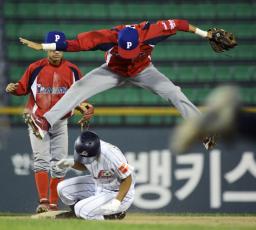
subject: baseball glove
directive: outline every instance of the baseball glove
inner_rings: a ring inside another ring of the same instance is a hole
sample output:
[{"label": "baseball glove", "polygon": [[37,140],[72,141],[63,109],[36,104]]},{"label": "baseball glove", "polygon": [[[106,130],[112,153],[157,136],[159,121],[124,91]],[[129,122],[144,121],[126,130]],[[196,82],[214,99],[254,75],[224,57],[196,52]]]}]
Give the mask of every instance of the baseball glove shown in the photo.
[{"label": "baseball glove", "polygon": [[209,39],[209,42],[211,46],[214,51],[219,53],[220,52],[234,48],[237,44],[237,42],[235,36],[230,32],[228,32],[222,29],[214,28],[212,28],[207,31],[212,33],[212,38]]},{"label": "baseball glove", "polygon": [[90,119],[93,117],[94,113],[94,109],[93,105],[92,105],[88,103],[84,102],[82,103],[77,107],[75,108],[82,114],[82,118],[81,118],[78,123],[81,125],[81,128],[88,126]]}]

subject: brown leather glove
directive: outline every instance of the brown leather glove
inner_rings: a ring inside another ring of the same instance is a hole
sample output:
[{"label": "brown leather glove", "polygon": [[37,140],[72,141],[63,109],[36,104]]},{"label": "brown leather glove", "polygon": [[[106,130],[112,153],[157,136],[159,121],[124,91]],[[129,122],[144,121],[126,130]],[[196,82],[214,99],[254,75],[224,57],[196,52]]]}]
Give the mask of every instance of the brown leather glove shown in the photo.
[{"label": "brown leather glove", "polygon": [[237,42],[235,37],[233,34],[233,33],[226,31],[222,29],[214,28],[212,28],[207,31],[210,32],[212,36],[213,37],[209,39],[209,42],[211,46],[214,51],[219,53],[220,52],[226,51],[233,48],[237,45]]},{"label": "brown leather glove", "polygon": [[94,109],[93,105],[90,104],[86,102],[81,103],[76,109],[79,110],[82,115],[82,117],[79,121],[78,123],[82,126],[80,127],[88,126],[90,119],[93,117],[94,113]]}]

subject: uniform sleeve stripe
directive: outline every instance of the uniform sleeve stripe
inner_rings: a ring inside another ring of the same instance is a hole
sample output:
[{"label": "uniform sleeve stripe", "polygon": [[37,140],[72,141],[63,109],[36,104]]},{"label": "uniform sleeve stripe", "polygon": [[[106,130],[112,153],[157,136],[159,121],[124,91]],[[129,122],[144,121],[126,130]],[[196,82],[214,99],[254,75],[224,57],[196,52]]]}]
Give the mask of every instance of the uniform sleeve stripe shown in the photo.
[{"label": "uniform sleeve stripe", "polygon": [[116,43],[103,43],[105,44],[101,44],[97,46],[93,49],[91,50],[99,50],[106,51],[110,50],[114,45],[115,47]]},{"label": "uniform sleeve stripe", "polygon": [[150,27],[151,23],[150,22],[146,22],[146,23],[142,29],[143,30],[148,30]]},{"label": "uniform sleeve stripe", "polygon": [[78,71],[73,67],[69,66],[69,67],[72,71],[74,73],[75,81],[78,81],[80,79]]},{"label": "uniform sleeve stripe", "polygon": [[29,78],[28,91],[29,91],[35,80],[37,76],[42,69],[45,65],[41,66],[40,66],[35,69],[31,74]]},{"label": "uniform sleeve stripe", "polygon": [[155,45],[160,42],[168,38],[170,35],[162,35],[164,36],[155,37],[150,39],[143,42],[145,44],[151,45]]}]

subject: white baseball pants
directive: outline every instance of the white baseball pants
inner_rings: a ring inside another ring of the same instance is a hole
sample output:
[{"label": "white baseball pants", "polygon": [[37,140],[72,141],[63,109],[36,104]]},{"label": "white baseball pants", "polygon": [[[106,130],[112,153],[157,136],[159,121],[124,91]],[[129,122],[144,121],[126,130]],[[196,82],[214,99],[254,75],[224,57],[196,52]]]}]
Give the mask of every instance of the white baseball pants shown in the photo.
[{"label": "white baseball pants", "polygon": [[[74,210],[77,217],[89,220],[104,220],[103,214],[105,215],[103,210],[101,210],[101,206],[107,203],[116,197],[118,191],[112,191],[104,189],[97,187],[93,178],[89,175],[81,176],[65,180],[59,183],[57,188],[59,196],[63,203],[67,205],[74,205]],[[116,213],[122,212],[127,210],[131,205],[134,199],[134,188],[131,188],[124,199],[121,203],[121,205],[119,209]]]}]

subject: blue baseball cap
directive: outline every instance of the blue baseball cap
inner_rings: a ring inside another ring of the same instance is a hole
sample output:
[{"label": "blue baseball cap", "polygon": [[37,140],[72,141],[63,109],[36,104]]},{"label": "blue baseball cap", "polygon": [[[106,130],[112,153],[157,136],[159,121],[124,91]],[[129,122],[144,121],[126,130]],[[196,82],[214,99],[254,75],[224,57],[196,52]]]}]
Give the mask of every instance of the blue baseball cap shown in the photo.
[{"label": "blue baseball cap", "polygon": [[139,39],[139,35],[137,30],[133,28],[129,27],[125,27],[125,28],[119,31],[118,36],[118,52],[121,57],[125,59],[130,59],[134,58],[138,56],[140,52]]},{"label": "blue baseball cap", "polygon": [[54,43],[65,42],[66,38],[65,34],[63,32],[57,31],[51,31],[47,33],[45,37],[45,43]]}]

